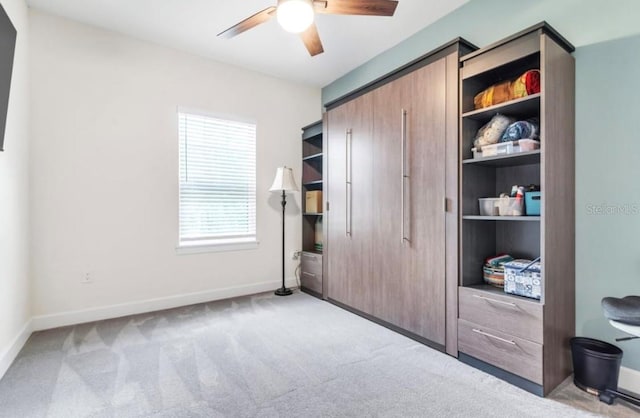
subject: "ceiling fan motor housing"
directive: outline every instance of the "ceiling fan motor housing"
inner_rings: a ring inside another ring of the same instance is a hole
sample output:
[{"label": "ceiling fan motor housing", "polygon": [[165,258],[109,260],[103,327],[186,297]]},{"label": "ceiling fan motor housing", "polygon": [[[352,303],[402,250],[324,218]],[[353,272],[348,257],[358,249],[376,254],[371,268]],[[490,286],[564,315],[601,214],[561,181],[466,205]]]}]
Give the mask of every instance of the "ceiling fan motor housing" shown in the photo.
[{"label": "ceiling fan motor housing", "polygon": [[300,33],[307,29],[314,21],[314,12],[312,0],[279,0],[276,13],[277,19],[280,25],[287,31],[293,33]]}]

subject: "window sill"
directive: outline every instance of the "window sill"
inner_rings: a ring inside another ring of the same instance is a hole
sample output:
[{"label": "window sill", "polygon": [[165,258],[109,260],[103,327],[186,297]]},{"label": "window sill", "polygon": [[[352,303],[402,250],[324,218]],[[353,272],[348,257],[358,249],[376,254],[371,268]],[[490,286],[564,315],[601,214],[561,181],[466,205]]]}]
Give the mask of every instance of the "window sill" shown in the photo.
[{"label": "window sill", "polygon": [[257,249],[259,245],[259,241],[255,239],[249,239],[247,240],[222,240],[188,243],[180,243],[176,248],[176,253],[179,255],[184,255],[205,253],[233,251],[250,250]]}]

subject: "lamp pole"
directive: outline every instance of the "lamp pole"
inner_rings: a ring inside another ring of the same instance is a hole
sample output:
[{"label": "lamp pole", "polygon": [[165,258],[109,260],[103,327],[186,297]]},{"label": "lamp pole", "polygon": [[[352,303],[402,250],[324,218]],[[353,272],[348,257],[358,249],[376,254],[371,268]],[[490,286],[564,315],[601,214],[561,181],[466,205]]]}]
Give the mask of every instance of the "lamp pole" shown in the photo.
[{"label": "lamp pole", "polygon": [[286,198],[286,194],[285,190],[282,190],[282,198],[281,202],[282,210],[282,287],[276,290],[274,293],[279,296],[284,296],[291,295],[292,291],[285,287],[285,216]]},{"label": "lamp pole", "polygon": [[286,288],[285,283],[285,219],[286,197],[286,191],[298,191],[298,189],[294,179],[292,169],[285,166],[277,168],[274,182],[269,190],[272,192],[281,192],[282,220],[282,287],[274,291],[275,295],[282,296],[290,295],[293,293],[291,289]]}]

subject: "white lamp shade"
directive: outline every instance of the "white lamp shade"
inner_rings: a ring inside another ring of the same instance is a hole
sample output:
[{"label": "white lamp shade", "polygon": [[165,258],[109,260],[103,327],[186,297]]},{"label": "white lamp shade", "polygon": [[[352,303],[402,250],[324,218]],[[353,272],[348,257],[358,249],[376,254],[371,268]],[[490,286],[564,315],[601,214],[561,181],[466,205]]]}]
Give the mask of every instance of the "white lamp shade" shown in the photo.
[{"label": "white lamp shade", "polygon": [[300,33],[307,29],[314,21],[314,15],[313,4],[311,0],[279,0],[277,10],[277,19],[280,25],[287,31],[293,33]]},{"label": "white lamp shade", "polygon": [[278,167],[276,173],[274,181],[270,189],[271,192],[292,191],[297,191],[299,190],[295,182],[292,169],[288,167],[284,166],[285,167]]}]

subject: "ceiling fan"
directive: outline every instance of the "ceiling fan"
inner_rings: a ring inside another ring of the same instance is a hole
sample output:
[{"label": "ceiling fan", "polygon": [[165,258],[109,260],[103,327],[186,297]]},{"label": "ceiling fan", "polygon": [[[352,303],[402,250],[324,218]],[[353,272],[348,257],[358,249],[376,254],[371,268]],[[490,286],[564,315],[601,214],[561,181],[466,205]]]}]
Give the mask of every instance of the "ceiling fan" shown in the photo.
[{"label": "ceiling fan", "polygon": [[275,16],[280,24],[286,31],[300,34],[306,48],[311,56],[318,55],[324,51],[314,20],[315,13],[342,15],[394,16],[398,1],[392,0],[278,0],[277,6],[268,7],[220,33],[216,36],[229,39],[271,19]]}]

